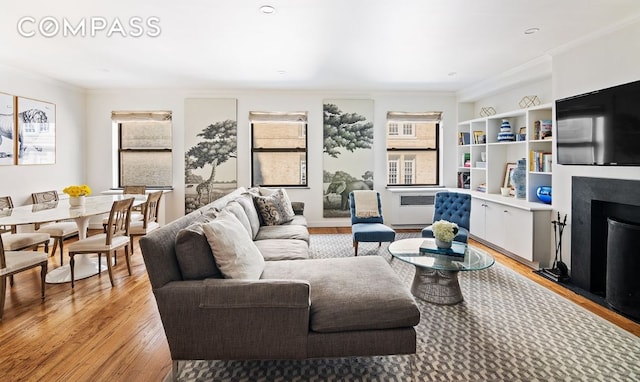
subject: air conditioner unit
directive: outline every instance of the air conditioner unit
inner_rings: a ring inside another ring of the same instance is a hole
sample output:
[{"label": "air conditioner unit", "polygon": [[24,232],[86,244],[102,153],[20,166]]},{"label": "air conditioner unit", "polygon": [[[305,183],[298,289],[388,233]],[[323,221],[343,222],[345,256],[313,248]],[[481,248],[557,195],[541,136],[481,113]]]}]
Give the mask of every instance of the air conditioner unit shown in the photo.
[{"label": "air conditioner unit", "polygon": [[403,227],[422,227],[431,224],[434,211],[435,190],[433,191],[410,192],[394,193],[394,198],[392,211],[389,215],[389,222],[392,226]]}]

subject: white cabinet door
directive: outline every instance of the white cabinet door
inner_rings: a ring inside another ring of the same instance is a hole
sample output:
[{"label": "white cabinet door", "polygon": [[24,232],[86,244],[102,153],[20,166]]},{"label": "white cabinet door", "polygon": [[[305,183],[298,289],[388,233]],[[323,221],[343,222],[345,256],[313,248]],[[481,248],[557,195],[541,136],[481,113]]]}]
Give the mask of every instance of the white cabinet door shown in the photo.
[{"label": "white cabinet door", "polygon": [[472,201],[472,210],[470,222],[470,231],[473,235],[524,259],[532,261],[534,256],[533,243],[536,233],[534,230],[534,212],[494,202],[473,198]]},{"label": "white cabinet door", "polygon": [[486,238],[486,224],[485,219],[486,211],[486,202],[483,200],[475,198],[472,198],[471,203],[470,228],[470,233],[477,237],[484,239]]},{"label": "white cabinet door", "polygon": [[485,240],[486,240],[500,247],[504,248],[505,238],[506,233],[505,230],[504,218],[506,206],[496,203],[485,201],[486,207],[485,206],[486,216],[486,223]]},{"label": "white cabinet door", "polygon": [[534,236],[533,221],[533,212],[511,207],[504,207],[504,217],[503,221],[505,231],[503,248],[518,256],[533,262],[533,240]]}]

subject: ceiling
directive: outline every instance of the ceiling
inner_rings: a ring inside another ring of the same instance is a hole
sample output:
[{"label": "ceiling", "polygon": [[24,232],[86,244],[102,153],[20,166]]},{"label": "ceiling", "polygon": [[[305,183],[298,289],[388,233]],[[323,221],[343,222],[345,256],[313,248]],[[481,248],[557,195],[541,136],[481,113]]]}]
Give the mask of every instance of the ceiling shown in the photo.
[{"label": "ceiling", "polygon": [[[0,17],[0,63],[40,74],[87,89],[140,88],[361,90],[458,91],[556,52],[564,48],[640,18],[640,1],[636,0],[385,0],[242,0],[124,1],[21,0],[4,3]],[[143,36],[133,36],[138,31],[128,24],[135,17],[141,17]],[[62,35],[65,19],[73,29],[85,22],[85,30]],[[91,36],[91,21],[98,24],[106,20],[107,26]],[[260,7],[266,4],[276,7],[273,14],[262,14]],[[156,28],[144,26],[144,22],[157,17]],[[524,34],[527,28],[539,28],[538,33]],[[24,16],[22,30],[17,25]]]}]

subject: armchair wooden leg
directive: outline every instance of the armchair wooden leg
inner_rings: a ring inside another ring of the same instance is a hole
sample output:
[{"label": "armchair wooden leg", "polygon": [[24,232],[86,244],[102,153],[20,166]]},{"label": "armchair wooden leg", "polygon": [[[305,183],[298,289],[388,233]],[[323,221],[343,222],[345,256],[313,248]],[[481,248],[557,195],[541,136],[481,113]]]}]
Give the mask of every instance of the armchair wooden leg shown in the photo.
[{"label": "armchair wooden leg", "polygon": [[357,256],[358,250],[358,242],[356,241],[354,241],[353,244],[355,251],[355,256]]},{"label": "armchair wooden leg", "polygon": [[[58,240],[54,238],[52,250],[51,251],[50,256],[54,256],[56,252],[58,245]],[[62,263],[61,264],[62,266]]]},{"label": "armchair wooden leg", "polygon": [[112,264],[111,253],[110,251],[106,253],[106,257],[108,269],[109,276],[112,288],[114,286],[114,282],[112,268]]},{"label": "armchair wooden leg", "polygon": [[75,262],[74,257],[74,253],[69,253],[70,260],[69,261],[71,277],[71,282],[72,290],[74,287],[74,268]]},{"label": "armchair wooden leg", "polygon": [[129,246],[125,246],[124,248],[126,263],[129,275],[130,277],[132,274],[130,263],[130,259]]},{"label": "armchair wooden leg", "polygon": [[46,277],[48,265],[47,261],[41,264],[41,299],[44,300],[45,298],[45,289]]},{"label": "armchair wooden leg", "polygon": [[379,247],[381,247],[381,242],[379,242]]},{"label": "armchair wooden leg", "polygon": [[6,287],[6,276],[0,276],[0,322],[2,319],[5,301]]},{"label": "armchair wooden leg", "polygon": [[[60,256],[61,258],[60,264],[62,267],[63,263],[64,253],[63,248],[64,244],[63,243],[63,238],[60,238],[58,239],[59,241]],[[55,253],[55,250],[54,251]]]}]

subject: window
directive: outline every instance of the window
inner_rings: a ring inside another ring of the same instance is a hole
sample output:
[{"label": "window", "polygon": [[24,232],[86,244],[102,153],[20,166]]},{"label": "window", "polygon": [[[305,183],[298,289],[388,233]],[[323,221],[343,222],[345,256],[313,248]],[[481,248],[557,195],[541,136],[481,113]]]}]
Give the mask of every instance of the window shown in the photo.
[{"label": "window", "polygon": [[396,123],[390,122],[388,125],[388,135],[391,136],[397,136],[398,134],[398,124]]},{"label": "window", "polygon": [[398,184],[398,161],[399,160],[390,158],[388,161],[388,176],[389,180],[388,183],[391,184]]},{"label": "window", "polygon": [[412,184],[414,183],[413,178],[414,180],[414,166],[415,160],[411,158],[406,158],[405,156],[403,172],[404,176],[404,184]]},{"label": "window", "polygon": [[388,112],[387,117],[387,139],[388,185],[439,185],[439,125],[441,117],[441,112],[408,113],[402,112]]},{"label": "window", "polygon": [[252,185],[267,186],[306,186],[308,177],[307,172],[307,112],[287,112],[283,113],[263,112],[250,112],[252,135]]},{"label": "window", "polygon": [[117,131],[118,149],[117,167],[118,171],[117,178],[118,187],[142,185],[153,188],[172,188],[172,112],[112,112],[112,123]]},{"label": "window", "polygon": [[406,136],[414,136],[414,123],[403,123],[403,135]]}]

